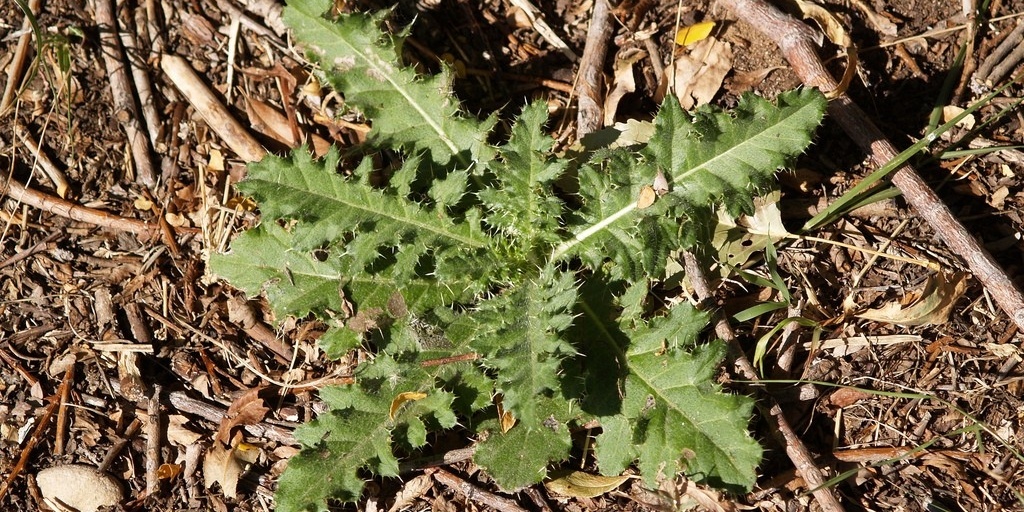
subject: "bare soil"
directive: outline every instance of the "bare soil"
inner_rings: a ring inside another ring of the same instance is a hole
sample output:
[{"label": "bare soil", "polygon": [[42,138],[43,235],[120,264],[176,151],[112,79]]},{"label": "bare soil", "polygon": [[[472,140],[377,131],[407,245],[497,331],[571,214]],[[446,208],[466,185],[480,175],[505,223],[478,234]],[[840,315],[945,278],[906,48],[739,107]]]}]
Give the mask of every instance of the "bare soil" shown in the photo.
[{"label": "bare soil", "polygon": [[[230,188],[244,173],[244,164],[160,68],[161,52],[183,56],[231,113],[268,150],[280,153],[295,145],[285,128],[291,111],[302,133],[345,146],[360,142],[368,126],[358,118],[319,116],[340,105],[326,90],[310,92],[308,65],[281,29],[275,0],[232,4],[231,0],[125,3],[116,8],[120,33],[135,36],[137,68],[151,79],[153,118],[140,118],[158,181],[142,186],[123,125],[133,114],[116,108],[93,2],[52,0],[35,13],[44,37],[40,53],[33,42],[16,82],[24,85],[0,123],[0,475],[5,480],[0,509],[44,510],[34,477],[43,468],[70,463],[100,466],[126,486],[118,510],[272,510],[276,479],[296,447],[290,431],[319,410],[315,385],[282,392],[273,382],[343,381],[351,361],[327,361],[314,348],[321,326],[305,320],[286,319],[275,329],[260,297],[248,297],[205,276],[205,259],[257,217]],[[975,281],[967,278],[947,321],[910,327],[859,318],[851,313],[913,298],[932,273],[919,266],[847,247],[805,239],[780,245],[779,270],[794,298],[792,309],[737,326],[751,354],[756,341],[787,316],[807,317],[820,325],[774,337],[764,363],[766,377],[831,384],[773,385],[772,392],[825,473],[844,477],[831,484],[848,510],[1024,510],[1024,462],[1022,336]],[[826,2],[860,49],[861,62],[849,93],[900,148],[924,136],[934,108],[969,105],[982,92],[969,81],[1016,24],[1024,4],[1015,0],[987,3],[976,31],[958,1]],[[497,109],[508,119],[527,100],[543,98],[552,106],[555,133],[563,143],[572,142],[575,118],[573,88],[577,61],[555,48],[512,1],[404,0],[389,19],[397,28],[414,21],[405,58],[429,73],[443,60],[460,71],[454,87],[468,110],[485,115]],[[670,63],[676,24],[716,19],[716,35],[735,49],[731,69],[712,102],[727,107],[746,89],[769,97],[800,84],[774,45],[725,10],[702,2],[624,0],[614,11],[615,34],[605,70],[610,82],[615,55],[644,45],[636,33],[650,33],[662,65]],[[915,159],[922,174],[1019,284],[1024,270],[1022,223],[1024,153],[1012,149],[987,154]],[[751,424],[767,449],[756,490],[744,496],[726,496],[679,478],[651,491],[635,480],[600,498],[560,498],[541,486],[507,497],[528,510],[667,510],[697,503],[708,509],[813,510],[818,507],[763,420]],[[944,248],[933,231],[897,197],[858,210],[808,235],[934,263],[949,272],[965,270],[964,261]],[[796,171],[783,176],[783,213],[793,229],[872,170],[863,153],[829,120]],[[373,480],[362,502],[337,509],[385,510],[395,504],[410,510],[485,510],[492,508],[430,472],[414,471],[400,479]],[[205,482],[203,463],[230,407],[253,401],[256,392],[265,400],[265,419],[241,431],[256,455],[232,494],[219,482]],[[936,145],[1021,144],[1021,111],[995,117],[1022,93],[1016,84],[974,115],[975,130],[958,126]],[[592,2],[536,2],[543,19],[577,56],[583,54]],[[621,100],[616,120],[652,117],[660,87],[651,56],[634,66],[637,88]],[[7,85],[25,17],[16,3],[0,1],[0,84]],[[725,282],[718,291],[723,311],[736,311],[777,294]],[[497,492],[472,463],[462,462],[443,469],[487,491]],[[2,184],[11,181],[36,192],[44,206],[28,206]],[[38,164],[34,143],[68,183],[66,191]],[[86,222],[68,217],[69,204],[85,206],[106,215]],[[438,453],[466,445],[456,436],[434,441]],[[137,219],[157,228],[133,234],[123,219]],[[829,340],[871,340],[846,350],[828,344]],[[895,25],[888,35],[867,11]],[[960,47],[967,48],[963,69],[953,65]],[[842,58],[829,63],[840,74]]]}]

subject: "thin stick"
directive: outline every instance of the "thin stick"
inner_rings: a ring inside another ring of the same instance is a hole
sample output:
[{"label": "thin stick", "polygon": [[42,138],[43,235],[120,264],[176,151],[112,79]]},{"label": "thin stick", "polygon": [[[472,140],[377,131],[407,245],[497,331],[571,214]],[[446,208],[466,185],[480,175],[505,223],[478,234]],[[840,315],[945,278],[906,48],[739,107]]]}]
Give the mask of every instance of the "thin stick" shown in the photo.
[{"label": "thin stick", "polygon": [[99,472],[106,472],[110,467],[131,439],[137,434],[141,427],[142,423],[138,418],[135,417],[119,438],[108,450],[100,464],[97,468]]},{"label": "thin stick", "polygon": [[19,120],[15,120],[14,124],[15,130],[20,138],[26,145],[35,159],[34,163],[38,163],[40,167],[51,181],[60,197],[67,197],[67,193],[70,188],[70,185],[65,175],[49,158],[41,149],[39,145],[32,137],[27,127]]},{"label": "thin stick", "polygon": [[262,159],[266,151],[233,116],[184,59],[175,55],[165,54],[161,56],[161,67],[177,88],[207,123],[234,152],[246,162],[254,162]]},{"label": "thin stick", "polygon": [[160,401],[161,385],[155,385],[147,408],[148,422],[146,426],[146,433],[147,437],[145,471],[147,497],[155,495],[159,490],[158,470],[161,462],[160,454],[161,432]]},{"label": "thin stick", "polygon": [[60,456],[64,455],[65,451],[65,440],[68,422],[67,417],[67,410],[70,393],[70,385],[73,380],[75,365],[71,363],[66,370],[63,380],[60,387],[59,402],[56,427],[56,437],[54,447],[54,454]]},{"label": "thin stick", "polygon": [[461,494],[469,500],[485,505],[494,509],[509,512],[528,512],[519,506],[514,501],[484,490],[457,476],[440,468],[435,468],[433,474],[434,479],[443,485],[452,489]]},{"label": "thin stick", "polygon": [[601,128],[603,119],[602,108],[604,101],[604,77],[603,68],[608,49],[608,42],[612,35],[610,8],[607,0],[595,0],[590,24],[583,54],[581,58],[576,87],[578,94],[577,139]]},{"label": "thin stick", "polygon": [[[160,226],[155,223],[148,223],[140,220],[124,218],[110,213],[87,207],[28,188],[12,179],[5,182],[0,182],[0,197],[7,196],[13,200],[53,214],[77,221],[115,230],[129,232],[137,235],[160,236]],[[178,233],[199,233],[198,228],[176,228]]]},{"label": "thin stick", "polygon": [[[827,480],[817,466],[812,455],[789,424],[781,408],[773,397],[766,395],[767,407],[761,406],[762,414],[775,426],[772,431],[799,473],[811,489],[814,497],[823,511],[830,512],[839,512],[844,510],[832,492],[831,487],[822,486]],[[750,382],[758,382],[759,378],[755,369],[743,351],[734,332],[726,319],[719,314],[715,325],[716,334],[726,342],[735,360],[735,370]],[[689,279],[699,299],[704,302],[712,299],[713,295],[703,269],[695,256],[688,251],[683,254],[686,275]]]},{"label": "thin stick", "polygon": [[128,62],[130,66],[133,80],[138,97],[150,142],[155,148],[159,139],[159,132],[161,121],[153,96],[150,78],[147,72],[146,61],[137,42],[135,34],[131,31],[122,31],[120,35],[122,43],[127,51]]},{"label": "thin stick", "polygon": [[100,34],[103,60],[107,72],[115,109],[114,116],[120,123],[126,134],[136,168],[136,180],[144,186],[153,187],[156,183],[156,177],[151,156],[149,140],[140,126],[139,117],[135,104],[135,99],[125,66],[124,51],[117,33],[117,25],[114,9],[113,0],[95,0],[95,16]]},{"label": "thin stick", "polygon": [[3,500],[13,482],[20,474],[23,470],[28,459],[32,451],[41,439],[42,433],[49,425],[51,419],[59,403],[54,397],[51,397],[50,402],[28,441],[22,451],[18,461],[11,469],[5,481],[0,486],[0,500]]},{"label": "thin stick", "polygon": [[[942,240],[952,252],[961,255],[968,267],[1019,329],[1024,329],[1024,295],[988,252],[958,220],[912,166],[904,165],[892,175],[892,183],[898,187],[908,202]],[[814,35],[809,27],[782,13],[762,0],[724,0],[725,4],[738,16],[770,38],[779,46],[783,54],[806,85],[818,88],[826,94],[837,90],[837,83],[824,67],[812,43]],[[876,165],[882,166],[897,156],[899,152],[862,110],[844,92],[829,103],[828,112],[863,150],[869,154]]]},{"label": "thin stick", "polygon": [[[2,98],[0,98],[0,116],[5,115],[8,109],[14,102],[15,92],[22,81],[21,75],[33,34],[30,18],[26,16],[20,29],[24,32],[19,39],[15,52],[14,57],[8,68],[8,78]],[[30,0],[28,7],[32,13],[39,13],[41,9],[42,0]]]}]

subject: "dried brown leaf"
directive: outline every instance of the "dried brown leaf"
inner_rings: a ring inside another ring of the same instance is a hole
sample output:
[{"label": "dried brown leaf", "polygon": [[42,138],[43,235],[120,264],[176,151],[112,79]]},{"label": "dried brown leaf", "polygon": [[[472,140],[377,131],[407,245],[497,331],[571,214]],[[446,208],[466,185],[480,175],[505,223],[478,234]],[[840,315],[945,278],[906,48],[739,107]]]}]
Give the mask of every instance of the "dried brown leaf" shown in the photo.
[{"label": "dried brown leaf", "polygon": [[396,494],[394,503],[388,510],[388,512],[394,512],[405,509],[411,505],[414,501],[423,496],[433,487],[433,478],[428,474],[422,474],[405,483],[400,491]]},{"label": "dried brown leaf", "polygon": [[838,46],[843,47],[846,53],[847,65],[840,83],[834,90],[829,92],[826,96],[835,97],[845,93],[855,74],[858,63],[858,53],[857,48],[837,17],[829,10],[813,2],[802,0],[795,0],[805,19],[813,19],[822,29],[829,40]]},{"label": "dried brown leaf", "polygon": [[891,302],[880,308],[871,309],[857,315],[860,318],[881,322],[908,326],[915,325],[932,325],[945,323],[955,303],[965,292],[969,275],[965,272],[938,272],[928,279],[918,298],[906,306],[896,301]]},{"label": "dried brown leaf", "polygon": [[630,475],[614,476],[608,476],[596,475],[580,471],[574,471],[546,482],[543,485],[551,492],[565,496],[580,498],[592,498],[604,494],[613,490],[629,479]]},{"label": "dried brown leaf", "polygon": [[604,126],[610,126],[614,124],[618,105],[624,95],[636,91],[636,85],[633,68],[636,63],[647,56],[646,52],[634,48],[619,52],[613,65],[614,79],[612,90],[606,98],[604,108]]},{"label": "dried brown leaf", "polygon": [[505,410],[500,394],[495,400],[496,404],[497,413],[502,433],[507,433],[516,424],[517,420],[513,414],[509,411]]},{"label": "dried brown leaf", "polygon": [[230,406],[226,415],[220,424],[216,438],[220,443],[227,444],[232,440],[232,429],[238,426],[256,424],[263,420],[269,411],[269,408],[265,407],[263,399],[259,397],[259,393],[265,388],[257,387],[248,390],[237,398]]},{"label": "dried brown leaf", "polygon": [[725,77],[732,68],[733,54],[731,44],[711,36],[694,44],[687,52],[676,57],[674,70],[666,74],[666,80],[671,81],[671,88],[679,99],[680,103],[684,110],[689,110],[696,106],[709,103],[721,88]]},{"label": "dried brown leaf", "polygon": [[168,416],[168,423],[166,436],[168,441],[186,447],[199,441],[203,436],[189,429],[184,425],[190,420],[186,417],[179,414],[173,414]]},{"label": "dried brown leaf", "polygon": [[[243,467],[240,461],[234,455],[235,450],[234,446],[226,446],[216,441],[206,455],[203,464],[204,484],[208,490],[216,483],[220,485],[225,496],[232,499],[237,496],[237,487],[238,481],[243,471]],[[232,444],[236,446],[241,443],[242,436],[240,432],[235,434]]]}]

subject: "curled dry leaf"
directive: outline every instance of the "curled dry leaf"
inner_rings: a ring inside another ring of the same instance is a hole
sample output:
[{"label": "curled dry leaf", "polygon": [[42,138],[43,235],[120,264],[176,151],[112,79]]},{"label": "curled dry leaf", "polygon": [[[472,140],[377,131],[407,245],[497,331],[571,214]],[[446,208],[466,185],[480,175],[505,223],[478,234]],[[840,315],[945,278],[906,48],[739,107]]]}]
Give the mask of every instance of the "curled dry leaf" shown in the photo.
[{"label": "curled dry leaf", "polygon": [[858,55],[856,47],[840,22],[831,11],[813,2],[802,0],[796,0],[797,5],[801,11],[805,19],[813,19],[822,29],[827,37],[835,44],[844,48],[847,60],[846,68],[838,86],[826,95],[830,97],[836,97],[845,93],[855,74],[858,64]]},{"label": "curled dry leaf", "polygon": [[604,108],[604,126],[610,126],[614,124],[615,116],[619,102],[626,94],[636,91],[636,85],[633,68],[636,63],[647,56],[646,52],[637,49],[631,48],[619,52],[613,65],[614,77],[614,85],[612,90],[606,98]]},{"label": "curled dry leaf", "polygon": [[657,193],[652,185],[646,185],[642,187],[637,200],[637,208],[642,210],[651,206],[657,198]]},{"label": "curled dry leaf", "polygon": [[881,34],[885,36],[889,39],[895,38],[898,32],[898,28],[894,22],[882,14],[876,11],[863,0],[851,0],[852,5],[862,12],[870,24]]},{"label": "curled dry leaf", "polygon": [[945,323],[955,303],[965,292],[969,275],[965,272],[938,272],[930,277],[921,291],[917,299],[907,306],[895,301],[880,308],[868,310],[856,316],[864,319],[907,326],[918,325],[935,325]]},{"label": "curled dry leaf", "polygon": [[517,420],[511,412],[505,409],[500,395],[495,398],[496,408],[500,426],[502,433],[507,433],[516,424]]},{"label": "curled dry leaf", "polygon": [[423,496],[432,488],[434,482],[430,474],[422,474],[405,483],[400,491],[396,494],[394,503],[388,510],[388,512],[396,512],[400,510],[405,510],[412,505],[414,501]]},{"label": "curled dry leaf", "polygon": [[551,492],[565,496],[580,498],[592,498],[604,494],[613,490],[629,479],[630,475],[614,476],[605,476],[592,474],[580,471],[573,471],[569,473],[545,482],[544,486]]},{"label": "curled dry leaf", "polygon": [[770,244],[774,244],[790,235],[783,223],[777,203],[781,194],[777,191],[754,199],[754,214],[733,219],[723,210],[718,210],[718,222],[714,231],[713,246],[719,248],[717,260],[724,264],[723,271],[728,271],[728,267],[739,267],[746,263],[754,254],[763,250]]},{"label": "curled dry leaf", "polygon": [[397,413],[403,404],[407,402],[420,400],[427,397],[427,393],[417,392],[401,392],[393,400],[390,406],[389,413],[389,419],[394,420]]},{"label": "curled dry leaf", "polygon": [[193,431],[184,425],[190,420],[181,414],[173,414],[168,416],[167,421],[168,423],[166,437],[168,441],[186,447],[199,441],[203,436]]}]

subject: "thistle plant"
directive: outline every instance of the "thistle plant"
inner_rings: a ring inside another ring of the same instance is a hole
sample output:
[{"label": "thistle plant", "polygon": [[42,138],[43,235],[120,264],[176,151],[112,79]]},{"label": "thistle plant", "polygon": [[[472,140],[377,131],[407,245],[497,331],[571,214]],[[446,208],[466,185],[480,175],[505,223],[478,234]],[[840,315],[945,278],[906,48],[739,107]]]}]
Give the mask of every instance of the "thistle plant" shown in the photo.
[{"label": "thistle plant", "polygon": [[[559,155],[545,130],[547,106],[536,102],[523,108],[501,143],[493,144],[497,117],[480,120],[464,113],[452,93],[450,72],[425,77],[401,62],[402,35],[382,31],[383,14],[327,15],[329,0],[291,0],[284,19],[319,67],[322,80],[344,94],[346,103],[373,123],[366,144],[315,161],[304,148],[253,164],[237,189],[259,201],[262,223],[238,236],[227,253],[210,257],[210,270],[251,296],[264,294],[277,318],[315,316],[331,327],[318,342],[327,356],[337,358],[358,347],[374,355],[355,369],[354,384],[320,389],[327,410],[294,432],[303,448],[279,480],[279,510],[325,510],[329,500],[357,501],[368,473],[398,477],[401,458],[428,449],[431,433],[454,428],[469,430],[476,446],[474,459],[502,489],[515,490],[544,480],[549,470],[569,458],[573,431],[592,424],[594,470],[611,475],[635,466],[649,484],[680,472],[729,491],[751,488],[762,451],[747,429],[753,400],[723,391],[713,379],[726,354],[723,342],[702,339],[710,315],[686,303],[658,308],[649,298],[651,284],[665,279],[670,251],[710,243],[715,207],[737,214],[751,210],[753,198],[774,184],[774,174],[806,149],[825,109],[825,99],[814,90],[787,91],[772,102],[748,94],[730,113],[707,106],[685,113],[674,98],[667,98],[653,121],[653,134],[648,142]],[[387,169],[376,168],[374,156],[385,150],[401,160]]]}]

